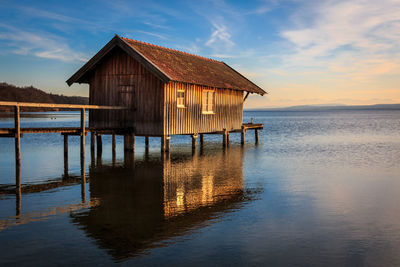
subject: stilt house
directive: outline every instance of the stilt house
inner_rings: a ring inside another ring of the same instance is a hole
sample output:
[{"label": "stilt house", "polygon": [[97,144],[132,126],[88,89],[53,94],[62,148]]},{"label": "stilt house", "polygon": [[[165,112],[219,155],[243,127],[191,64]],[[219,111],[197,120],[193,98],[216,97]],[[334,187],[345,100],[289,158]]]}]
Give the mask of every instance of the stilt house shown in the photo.
[{"label": "stilt house", "polygon": [[117,35],[71,77],[67,81],[68,86],[74,83],[88,83],[90,87],[89,102],[94,105],[127,106],[128,110],[91,110],[89,117],[90,127],[115,128],[129,128],[137,136],[159,136],[163,137],[171,135],[209,133],[221,131],[231,131],[242,127],[243,104],[249,93],[264,95],[265,91],[223,62],[218,61],[179,51],[121,37]]}]

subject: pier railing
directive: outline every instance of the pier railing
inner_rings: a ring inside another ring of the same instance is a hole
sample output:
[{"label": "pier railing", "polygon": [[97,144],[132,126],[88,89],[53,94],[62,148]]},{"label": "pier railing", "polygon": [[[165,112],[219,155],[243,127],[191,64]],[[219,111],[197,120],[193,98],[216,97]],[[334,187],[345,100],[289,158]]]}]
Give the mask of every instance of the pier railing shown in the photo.
[{"label": "pier railing", "polygon": [[[16,184],[17,196],[21,196],[21,181],[20,177],[21,163],[21,159],[20,138],[23,133],[43,133],[56,132],[70,134],[80,135],[81,139],[80,142],[81,163],[84,167],[85,139],[86,131],[85,120],[85,111],[91,109],[116,110],[123,110],[127,107],[115,106],[87,105],[63,104],[39,103],[15,102],[0,101],[0,107],[13,107],[14,111],[14,128],[4,128],[0,129],[0,137],[11,137],[15,139],[15,156],[16,178]],[[53,109],[55,108],[59,109],[80,110],[80,127],[63,127],[41,128],[20,128],[20,111],[21,107]],[[64,137],[64,146],[68,145],[67,136],[66,134]]]}]

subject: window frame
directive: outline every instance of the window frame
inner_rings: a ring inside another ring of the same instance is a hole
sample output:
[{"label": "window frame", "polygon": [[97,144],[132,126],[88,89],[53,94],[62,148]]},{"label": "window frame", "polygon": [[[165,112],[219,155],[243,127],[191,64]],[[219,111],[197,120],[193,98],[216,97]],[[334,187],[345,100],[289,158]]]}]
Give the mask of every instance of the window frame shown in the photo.
[{"label": "window frame", "polygon": [[[183,89],[178,89],[177,92],[176,96],[176,100],[177,108],[185,108],[186,106],[186,91]],[[183,93],[183,97],[180,97],[180,93]]]},{"label": "window frame", "polygon": [[[215,114],[215,90],[203,90],[202,93],[202,114]],[[212,95],[212,103],[210,103],[210,95]],[[204,99],[204,98],[206,94],[206,99]],[[211,109],[210,107],[211,105]]]}]

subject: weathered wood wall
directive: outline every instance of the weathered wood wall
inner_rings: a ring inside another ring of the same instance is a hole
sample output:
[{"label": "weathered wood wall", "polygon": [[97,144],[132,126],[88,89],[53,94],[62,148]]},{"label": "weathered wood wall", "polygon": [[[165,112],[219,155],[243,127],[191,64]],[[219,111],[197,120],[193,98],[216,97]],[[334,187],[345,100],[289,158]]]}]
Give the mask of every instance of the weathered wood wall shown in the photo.
[{"label": "weathered wood wall", "polygon": [[[108,127],[112,128],[133,127],[136,135],[151,135],[155,136],[181,134],[204,133],[241,128],[243,108],[243,92],[229,89],[218,89],[210,87],[176,82],[165,84],[138,62],[119,48],[115,48],[95,69],[90,80],[90,104],[103,105],[128,106],[129,110],[90,110],[90,127]],[[202,114],[202,90],[215,90],[214,114]],[[177,108],[177,90],[185,90],[185,108]]]},{"label": "weathered wood wall", "polygon": [[[224,89],[217,89],[210,87],[175,82],[171,82],[165,85],[164,90],[164,99],[165,103],[164,110],[164,135],[184,134],[203,133],[221,131],[224,129],[230,130],[235,129],[240,129],[242,124],[243,106],[243,91]],[[215,90],[215,101],[214,114],[202,114],[202,90]],[[185,108],[178,108],[176,102],[177,91],[185,89]]]},{"label": "weathered wood wall", "polygon": [[90,104],[103,105],[128,106],[130,109],[123,111],[114,111],[90,110],[90,127],[108,127],[113,128],[134,127],[137,135],[163,135],[163,83],[149,71],[135,60],[120,49],[117,48],[109,54],[95,70],[91,78],[90,85]]}]

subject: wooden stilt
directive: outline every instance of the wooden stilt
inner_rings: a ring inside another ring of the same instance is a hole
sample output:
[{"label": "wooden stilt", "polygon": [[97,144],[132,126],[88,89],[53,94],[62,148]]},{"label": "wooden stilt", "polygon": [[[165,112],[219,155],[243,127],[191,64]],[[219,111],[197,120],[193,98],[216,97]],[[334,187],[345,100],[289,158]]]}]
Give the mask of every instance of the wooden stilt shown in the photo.
[{"label": "wooden stilt", "polygon": [[230,135],[228,130],[226,133],[227,145],[228,147],[229,145],[230,139]]},{"label": "wooden stilt", "polygon": [[253,130],[255,131],[255,143],[258,144],[259,142],[259,130],[257,129]]},{"label": "wooden stilt", "polygon": [[96,134],[97,150],[97,155],[102,154],[102,138],[101,134],[96,133],[98,134]]},{"label": "wooden stilt", "polygon": [[166,150],[166,136],[161,136],[161,152],[165,152]]},{"label": "wooden stilt", "polygon": [[200,134],[200,146],[203,146],[204,144],[204,134]]},{"label": "wooden stilt", "polygon": [[161,152],[170,152],[170,139],[171,137],[167,135],[161,137]]},{"label": "wooden stilt", "polygon": [[131,134],[128,134],[124,135],[124,150],[130,151],[134,151],[135,145],[135,136],[132,132]]},{"label": "wooden stilt", "polygon": [[84,170],[80,170],[84,172],[85,171],[84,169],[85,152],[85,115],[85,110],[83,107],[81,110],[81,126],[80,141],[80,151],[81,165],[81,169],[83,168],[83,169]]},{"label": "wooden stilt", "polygon": [[145,136],[145,147],[148,148],[149,146],[149,136]]},{"label": "wooden stilt", "polygon": [[228,134],[226,129],[223,129],[223,137],[222,135],[223,139],[223,146],[226,147],[227,145],[227,139],[228,137],[227,136]]},{"label": "wooden stilt", "polygon": [[65,178],[68,177],[68,135],[66,134],[63,135],[64,141],[64,176]]},{"label": "wooden stilt", "polygon": [[246,130],[244,126],[242,126],[241,129],[241,145],[244,145],[245,143],[245,134]]},{"label": "wooden stilt", "polygon": [[166,152],[170,152],[170,146],[171,136],[167,136],[166,139]]},{"label": "wooden stilt", "polygon": [[18,195],[18,191],[20,191],[21,183],[21,160],[20,139],[20,110],[19,106],[15,106],[14,109],[14,121],[15,147],[15,168],[16,188],[16,192]]},{"label": "wooden stilt", "polygon": [[196,150],[197,141],[198,135],[199,134],[193,134],[192,137],[192,150]]},{"label": "wooden stilt", "polygon": [[90,146],[91,152],[95,153],[94,152],[95,148],[95,133],[93,132],[91,132],[91,142]]},{"label": "wooden stilt", "polygon": [[16,216],[20,216],[21,212],[21,193],[22,195],[21,186],[21,161],[20,140],[20,109],[18,105],[14,108],[15,130],[15,168],[16,166],[15,170],[16,192]]},{"label": "wooden stilt", "polygon": [[113,165],[115,165],[116,159],[116,135],[114,132],[112,135],[112,161]]},{"label": "wooden stilt", "polygon": [[131,134],[128,134],[124,135],[124,158],[125,166],[128,167],[133,167],[134,165],[134,148],[135,136],[132,132]]}]

